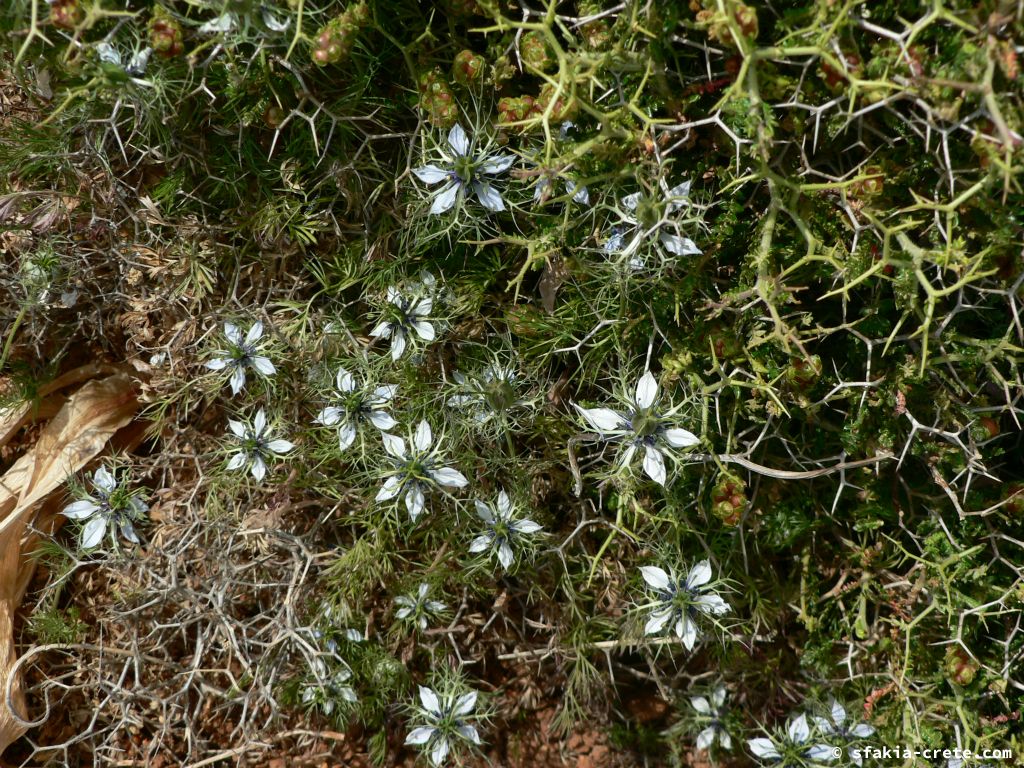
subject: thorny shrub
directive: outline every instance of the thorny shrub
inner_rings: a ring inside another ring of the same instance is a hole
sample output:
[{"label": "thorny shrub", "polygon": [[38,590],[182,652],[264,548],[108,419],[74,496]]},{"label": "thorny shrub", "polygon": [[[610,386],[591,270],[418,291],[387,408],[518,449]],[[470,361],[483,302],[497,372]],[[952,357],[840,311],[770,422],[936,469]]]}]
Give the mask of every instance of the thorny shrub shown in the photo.
[{"label": "thorny shrub", "polygon": [[588,723],[610,747],[609,764],[690,764],[700,751],[723,763],[870,764],[869,745],[1015,750],[1022,756],[1024,497],[1022,403],[1022,12],[1015,2],[852,0],[579,2],[247,0],[5,0],[0,134],[4,402],[28,401],[64,370],[91,359],[133,365],[146,399],[150,438],[116,465],[130,487],[131,525],[105,511],[113,478],[102,465],[69,481],[68,517],[94,516],[39,549],[48,577],[35,583],[18,641],[33,666],[31,702],[62,702],[6,755],[11,764],[264,764],[269,754],[308,754],[318,732],[347,732],[345,759],[514,762],[528,743],[532,710],[554,708],[554,740]]}]

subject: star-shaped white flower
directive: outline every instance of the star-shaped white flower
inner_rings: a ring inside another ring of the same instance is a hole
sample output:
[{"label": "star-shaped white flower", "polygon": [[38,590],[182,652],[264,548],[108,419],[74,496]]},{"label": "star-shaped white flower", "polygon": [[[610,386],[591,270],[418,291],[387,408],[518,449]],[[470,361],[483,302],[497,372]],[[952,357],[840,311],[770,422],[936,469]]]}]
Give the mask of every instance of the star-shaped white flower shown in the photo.
[{"label": "star-shaped white flower", "polygon": [[712,572],[709,561],[705,560],[694,565],[684,580],[678,579],[674,572],[669,573],[657,566],[642,566],[640,570],[644,580],[654,591],[654,599],[648,606],[651,612],[644,629],[646,635],[660,634],[667,626],[680,638],[687,650],[692,650],[699,635],[697,620],[700,615],[715,617],[729,613],[730,607],[714,590],[715,585],[711,584]]},{"label": "star-shaped white flower", "polygon": [[442,602],[429,598],[430,586],[425,582],[420,584],[415,595],[400,595],[395,598],[395,602],[399,607],[394,615],[400,620],[408,620],[416,624],[421,631],[425,631],[431,619],[446,611],[446,605]]},{"label": "star-shaped white flower", "polygon": [[345,451],[354,443],[359,427],[368,422],[381,431],[387,431],[398,424],[385,409],[397,390],[397,385],[386,385],[369,388],[359,386],[355,377],[342,366],[336,374],[336,404],[323,408],[314,420],[314,423],[330,427],[337,427],[340,451]]},{"label": "star-shaped white flower", "polygon": [[691,447],[699,443],[699,438],[689,431],[672,425],[671,420],[677,409],[673,407],[663,411],[659,406],[658,385],[652,374],[648,370],[638,381],[634,395],[621,398],[627,407],[622,411],[609,408],[596,408],[586,409],[574,404],[589,426],[603,438],[620,442],[623,446],[619,460],[620,467],[629,467],[638,451],[642,451],[644,472],[655,482],[664,486],[667,478],[665,457],[671,454],[671,450]]},{"label": "star-shaped white flower", "polygon": [[678,213],[689,205],[690,182],[683,182],[670,189],[662,178],[655,193],[638,192],[622,197],[618,213],[619,220],[612,229],[612,234],[604,245],[605,252],[611,255],[617,255],[629,260],[632,269],[642,269],[645,264],[644,246],[649,245],[657,252],[678,256],[698,255],[702,252],[691,239],[683,235],[678,220]]},{"label": "star-shaped white flower", "polygon": [[211,359],[206,363],[206,367],[215,371],[229,370],[231,373],[229,381],[233,396],[237,395],[245,385],[247,369],[252,369],[267,377],[273,376],[276,372],[275,366],[268,358],[260,354],[260,341],[264,332],[263,324],[257,321],[250,328],[244,337],[238,327],[231,323],[224,323],[224,335],[228,343],[228,350],[219,354],[223,356]]},{"label": "star-shaped white flower", "polygon": [[412,294],[402,292],[395,285],[387,288],[387,302],[376,325],[370,333],[373,338],[391,339],[391,359],[396,362],[403,356],[410,339],[417,337],[426,343],[435,339],[435,329],[430,320],[434,302],[433,294],[435,283],[432,276],[426,275],[422,282],[414,284]]},{"label": "star-shaped white flower", "polygon": [[400,437],[386,433],[381,433],[385,448],[392,460],[393,467],[388,472],[386,480],[376,496],[376,502],[387,501],[402,495],[411,518],[415,522],[425,507],[425,493],[440,488],[462,488],[468,485],[468,481],[462,473],[452,467],[442,466],[439,448],[432,447],[433,439],[431,428],[426,421],[422,419],[410,439],[411,448],[407,449],[406,442]]},{"label": "star-shaped white flower", "polygon": [[[838,758],[834,748],[826,743],[811,744],[811,729],[805,714],[789,719],[784,733],[776,733],[768,737],[758,737],[748,741],[748,748],[762,763],[790,765],[790,756],[797,755],[805,760],[815,762],[830,762]],[[794,767],[799,763],[793,761]]]},{"label": "star-shaped white flower", "polygon": [[695,696],[690,699],[691,704],[700,717],[702,723],[708,723],[698,735],[696,741],[696,750],[701,751],[707,751],[716,740],[724,750],[731,750],[732,743],[731,738],[724,726],[722,721],[725,715],[724,704],[727,693],[725,687],[720,685],[711,694],[710,701],[705,696]]},{"label": "star-shaped white flower", "polygon": [[94,489],[81,499],[70,504],[61,511],[68,519],[87,520],[81,531],[81,545],[84,550],[99,546],[109,526],[133,544],[141,544],[140,540],[134,528],[134,523],[144,518],[149,507],[134,493],[119,485],[113,473],[103,466],[95,470],[91,483]]},{"label": "star-shaped white flower", "polygon": [[853,742],[870,737],[875,733],[874,727],[865,723],[848,723],[846,710],[842,704],[833,698],[829,704],[829,713],[827,717],[815,716],[811,718],[822,734],[834,742],[839,742],[847,745],[847,752],[852,762],[859,766],[863,764],[862,752],[856,747],[849,744]]},{"label": "star-shaped white flower", "polygon": [[513,547],[520,538],[539,532],[542,527],[532,520],[518,518],[514,507],[507,493],[503,490],[499,493],[496,503],[492,505],[477,500],[475,503],[478,515],[484,521],[488,530],[473,540],[468,551],[474,554],[492,550],[501,565],[507,571],[513,562],[514,556]]},{"label": "star-shaped white flower", "polygon": [[265,476],[267,469],[266,460],[288,453],[295,445],[286,439],[274,439],[269,431],[264,410],[261,408],[256,414],[251,424],[229,419],[228,423],[230,431],[242,444],[229,461],[226,469],[235,470],[248,467],[253,477],[260,483]]},{"label": "star-shaped white flower", "polygon": [[441,214],[451,209],[459,199],[472,195],[487,209],[495,212],[505,210],[505,204],[499,192],[492,186],[488,177],[494,177],[508,170],[516,158],[509,154],[492,154],[485,150],[476,152],[462,126],[457,124],[450,129],[446,147],[440,147],[439,152],[441,159],[440,164],[429,164],[412,170],[415,176],[425,184],[433,185],[445,182],[444,186],[432,195],[433,199],[430,214]]},{"label": "star-shaped white flower", "polygon": [[476,704],[477,692],[471,690],[463,694],[439,695],[428,687],[420,686],[418,713],[421,721],[425,723],[414,728],[407,736],[405,744],[424,748],[433,767],[440,766],[446,759],[453,745],[460,740],[476,745],[482,743],[476,727],[466,720],[473,714]]}]

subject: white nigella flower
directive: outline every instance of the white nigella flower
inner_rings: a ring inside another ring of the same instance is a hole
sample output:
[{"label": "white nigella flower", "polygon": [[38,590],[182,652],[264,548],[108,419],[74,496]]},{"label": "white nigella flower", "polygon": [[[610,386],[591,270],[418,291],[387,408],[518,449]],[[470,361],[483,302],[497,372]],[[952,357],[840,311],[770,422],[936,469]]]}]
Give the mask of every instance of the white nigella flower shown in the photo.
[{"label": "white nigella flower", "polygon": [[611,255],[618,255],[628,259],[631,268],[640,269],[645,265],[642,251],[644,244],[651,244],[655,251],[681,256],[697,255],[702,252],[691,239],[682,235],[677,215],[689,202],[690,182],[684,182],[670,189],[662,178],[657,189],[653,193],[637,192],[620,199],[619,221],[612,229],[612,234],[604,245],[605,252]]},{"label": "white nigella flower", "polygon": [[368,422],[381,431],[392,429],[398,424],[393,417],[384,410],[397,391],[397,385],[385,385],[372,388],[360,387],[352,373],[340,366],[336,376],[336,404],[322,408],[313,423],[338,428],[339,446],[341,451],[345,451],[354,443],[359,427]]},{"label": "white nigella flower", "polygon": [[400,606],[396,611],[396,617],[400,620],[407,620],[416,624],[421,631],[425,631],[431,619],[435,618],[446,610],[446,604],[429,598],[430,586],[426,583],[421,583],[418,588],[416,594],[407,596],[403,595],[395,597],[396,605]]},{"label": "white nigella flower", "polygon": [[[542,175],[538,181],[534,188],[533,203],[538,204],[543,203],[553,195],[553,178],[549,175]],[[566,193],[570,195],[573,202],[586,206],[590,204],[589,192],[587,187],[583,185],[577,186],[576,182],[567,178],[564,182]]]},{"label": "white nigella flower", "polygon": [[695,696],[690,699],[691,704],[699,715],[701,723],[706,725],[697,736],[695,748],[699,751],[707,751],[716,740],[724,750],[731,750],[732,743],[731,738],[722,721],[725,713],[724,704],[727,693],[725,687],[720,685],[711,693],[710,702],[705,696]]},{"label": "white nigella flower", "polygon": [[697,620],[701,614],[713,617],[724,615],[731,608],[714,590],[715,584],[711,584],[712,572],[709,562],[705,560],[693,565],[684,581],[677,578],[674,572],[668,573],[660,567],[644,566],[640,568],[644,580],[654,591],[654,600],[647,606],[652,609],[644,630],[646,635],[658,634],[667,626],[681,639],[687,650],[692,650],[699,635]]},{"label": "white nigella flower", "polygon": [[144,75],[153,51],[152,47],[148,47],[135,51],[128,63],[124,65],[121,53],[105,40],[96,45],[96,51],[102,71],[113,80],[122,81],[129,79],[141,85],[150,85],[150,83],[141,79]]},{"label": "white nigella flower", "polygon": [[249,468],[253,477],[260,483],[266,475],[266,460],[273,457],[283,455],[294,448],[294,444],[284,439],[274,439],[267,428],[267,422],[264,410],[261,408],[256,414],[251,425],[238,421],[229,419],[228,424],[231,432],[241,443],[239,450],[233,455],[227,466],[227,470],[235,470],[245,467]]},{"label": "white nigella flower", "polygon": [[400,495],[404,495],[405,504],[414,523],[425,508],[425,493],[440,487],[451,488],[463,488],[469,483],[463,474],[451,467],[442,466],[438,448],[432,448],[433,439],[430,425],[424,419],[418,425],[410,440],[412,450],[408,450],[405,441],[400,437],[385,433],[381,433],[385,448],[392,460],[393,468],[376,496],[378,502],[391,500]]},{"label": "white nigella flower", "polygon": [[432,275],[425,273],[422,282],[413,285],[413,290],[410,294],[404,293],[395,286],[387,288],[387,303],[381,313],[380,319],[369,335],[375,338],[391,339],[391,359],[396,362],[401,358],[407,347],[408,340],[417,337],[426,342],[434,341],[435,329],[429,319],[433,310],[435,281]]},{"label": "white nigella flower", "polygon": [[351,704],[358,702],[358,698],[354,690],[348,685],[352,675],[349,667],[343,666],[332,674],[329,674],[326,665],[321,659],[316,659],[313,664],[314,678],[302,684],[301,702],[310,707],[317,706],[327,715],[332,714],[339,702]]},{"label": "white nigella flower", "polygon": [[450,129],[446,147],[440,147],[441,165],[431,164],[412,170],[415,176],[425,184],[432,185],[445,182],[440,191],[434,193],[430,214],[441,214],[451,209],[460,199],[473,194],[484,207],[492,211],[501,211],[506,208],[500,193],[492,187],[488,178],[506,172],[512,165],[516,157],[510,154],[491,154],[486,147],[482,152],[473,147],[469,138],[462,127],[457,124]]},{"label": "white nigella flower", "polygon": [[[202,24],[197,30],[202,34],[212,34],[232,32],[239,29],[243,29],[247,31],[250,26],[250,17],[232,11],[228,11]],[[290,25],[290,19],[279,19],[269,7],[262,5],[259,7],[262,24],[268,31],[278,33],[287,30]]]},{"label": "white nigella flower", "polygon": [[149,507],[139,498],[140,494],[118,484],[113,473],[102,466],[95,471],[91,483],[94,489],[83,498],[70,504],[63,509],[62,514],[69,519],[87,520],[81,532],[81,546],[85,549],[96,547],[102,540],[109,526],[113,536],[118,532],[127,540],[135,544],[141,543],[133,524],[144,519]]},{"label": "white nigella flower", "polygon": [[231,323],[224,323],[224,335],[228,343],[229,350],[219,353],[223,356],[214,358],[206,363],[206,367],[214,371],[231,370],[230,383],[233,396],[244,388],[246,380],[246,370],[251,368],[265,376],[273,376],[276,372],[275,366],[268,358],[260,354],[260,340],[263,335],[263,323],[257,321],[250,328],[244,337],[238,327]]},{"label": "white nigella flower", "polygon": [[629,467],[638,449],[643,451],[643,469],[652,480],[664,486],[667,477],[664,459],[670,450],[691,447],[699,443],[699,438],[685,429],[671,426],[671,419],[677,409],[660,410],[658,400],[658,384],[649,370],[640,379],[636,387],[635,396],[622,398],[627,407],[622,411],[605,408],[586,409],[574,404],[589,426],[603,438],[621,442],[625,448],[621,452],[619,463],[621,467]]},{"label": "white nigella flower", "polygon": [[420,706],[416,708],[419,721],[425,723],[414,728],[407,736],[405,744],[422,747],[433,766],[440,766],[446,759],[453,745],[463,740],[477,746],[482,743],[476,727],[467,720],[472,717],[476,704],[477,692],[471,690],[462,694],[439,695],[429,688],[420,685],[419,690]]},{"label": "white nigella flower", "polygon": [[811,718],[821,733],[832,741],[847,745],[847,752],[852,762],[859,766],[864,762],[860,750],[849,743],[872,736],[875,732],[874,727],[865,723],[847,723],[847,713],[843,705],[833,698],[829,705],[829,713],[827,717],[815,716]]},{"label": "white nigella flower", "polygon": [[479,553],[491,550],[496,556],[503,568],[507,571],[515,558],[513,548],[519,538],[541,531],[541,526],[531,520],[518,518],[514,507],[507,493],[503,490],[499,493],[496,503],[492,505],[479,501],[475,502],[478,515],[488,527],[487,532],[474,539],[469,548],[470,553]]},{"label": "white nigella flower", "polygon": [[477,424],[485,424],[494,419],[502,417],[512,410],[528,406],[530,401],[520,397],[521,382],[517,373],[512,367],[496,363],[486,367],[477,375],[467,376],[458,372],[453,372],[453,377],[460,391],[447,400],[449,407],[466,411]]},{"label": "white nigella flower", "polygon": [[805,714],[801,714],[788,722],[785,732],[774,733],[769,737],[754,738],[748,741],[748,748],[762,764],[776,765],[780,768],[796,768],[804,765],[806,761],[817,762],[829,762],[839,757],[833,747],[827,744],[812,744],[811,729]]}]

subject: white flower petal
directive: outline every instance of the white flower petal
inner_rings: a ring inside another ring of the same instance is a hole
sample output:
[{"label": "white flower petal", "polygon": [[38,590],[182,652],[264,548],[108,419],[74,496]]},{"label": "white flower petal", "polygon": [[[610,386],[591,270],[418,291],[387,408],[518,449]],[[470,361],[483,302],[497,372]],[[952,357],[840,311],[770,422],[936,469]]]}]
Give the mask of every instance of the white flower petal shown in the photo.
[{"label": "white flower petal", "polygon": [[769,738],[755,738],[748,741],[748,747],[753,754],[758,757],[772,759],[777,759],[781,756],[776,746]]},{"label": "white flower petal", "polygon": [[423,492],[418,483],[414,483],[408,489],[405,496],[405,503],[411,519],[415,522],[424,509],[425,505],[425,497]]},{"label": "white flower petal", "polygon": [[422,419],[418,424],[412,439],[413,447],[420,452],[425,452],[429,450],[432,442],[432,432],[428,422]]},{"label": "white flower petal", "polygon": [[293,443],[285,439],[276,439],[267,443],[266,448],[271,452],[278,455],[286,453],[290,451],[295,447]]},{"label": "white flower petal", "polygon": [[391,500],[398,494],[401,487],[401,477],[394,475],[387,478],[375,497],[375,501],[379,502]]},{"label": "white flower petal", "polygon": [[134,544],[142,544],[131,522],[127,521],[120,524],[120,530],[125,539]]},{"label": "white flower petal", "polygon": [[698,713],[705,715],[711,715],[711,708],[707,699],[702,696],[697,696],[690,699],[691,704]]},{"label": "white flower petal", "polygon": [[418,336],[425,341],[433,341],[435,337],[435,331],[431,323],[424,321],[417,321],[413,323],[413,327]]},{"label": "white flower petal", "polygon": [[726,687],[719,685],[712,694],[711,702],[716,709],[720,709],[724,704],[727,694]]},{"label": "white flower petal", "polygon": [[664,486],[666,481],[666,472],[663,455],[655,446],[646,446],[643,462],[643,466],[646,473],[651,479],[660,485]]},{"label": "white flower petal", "polygon": [[590,426],[591,428],[600,433],[605,433],[622,430],[625,426],[625,422],[622,416],[614,410],[607,408],[598,408],[586,409],[574,404],[577,409]]},{"label": "white flower petal", "polygon": [[99,508],[96,504],[89,500],[80,500],[69,505],[63,509],[62,514],[69,519],[84,519],[93,515]]},{"label": "white flower petal", "polygon": [[241,439],[245,439],[247,430],[243,422],[229,419],[228,424],[229,430],[237,437]]},{"label": "white flower petal", "polygon": [[257,412],[254,418],[253,425],[253,433],[256,437],[263,435],[267,422],[265,412],[261,407]]},{"label": "white flower petal", "polygon": [[677,633],[682,639],[683,644],[688,650],[692,650],[695,644],[698,634],[696,624],[685,615],[679,622],[682,632],[677,624]]},{"label": "white flower petal", "polygon": [[386,321],[382,321],[377,324],[369,334],[371,337],[378,338],[384,338],[386,339],[390,337],[392,332],[392,325]]},{"label": "white flower petal", "polygon": [[787,726],[787,732],[791,741],[798,744],[807,741],[810,735],[810,730],[806,715],[802,714],[797,717],[792,719]]},{"label": "white flower petal", "polygon": [[461,125],[457,123],[451,128],[448,137],[448,144],[455,153],[460,156],[465,156],[469,154],[470,146],[468,137]]},{"label": "white flower petal", "polygon": [[652,566],[641,566],[640,571],[646,583],[657,591],[668,591],[670,583],[669,575],[660,567]]},{"label": "white flower petal", "polygon": [[413,174],[424,183],[431,185],[438,183],[450,177],[450,172],[432,164],[412,170]]},{"label": "white flower petal", "polygon": [[314,423],[326,426],[334,426],[340,422],[344,413],[343,409],[332,406],[323,408],[314,420]]},{"label": "white flower petal", "polygon": [[482,205],[489,210],[496,212],[505,210],[505,205],[499,193],[489,184],[485,182],[474,182],[473,187],[476,194],[477,198]]},{"label": "white flower petal", "polygon": [[447,467],[431,471],[431,476],[439,485],[447,487],[462,488],[468,486],[468,481],[464,475],[453,468]]},{"label": "white flower petal", "polygon": [[519,520],[511,523],[510,528],[520,534],[530,534],[535,533],[541,530],[542,526],[535,522],[530,520]]},{"label": "white flower petal", "polygon": [[227,470],[237,470],[246,464],[247,460],[247,456],[243,453],[240,452],[233,455],[227,465]]},{"label": "white flower petal", "polygon": [[385,449],[391,456],[401,459],[405,457],[406,453],[406,449],[404,441],[401,437],[384,432],[381,436]]},{"label": "white flower petal", "polygon": [[235,16],[231,13],[224,13],[200,26],[198,31],[203,34],[228,32],[235,28]]},{"label": "white flower petal", "polygon": [[477,745],[482,743],[476,727],[471,725],[465,725],[457,728],[457,732],[465,739]]},{"label": "white flower petal", "polygon": [[663,609],[652,614],[645,625],[644,631],[645,635],[651,635],[660,633],[668,622],[671,617],[671,610],[667,609]]},{"label": "white flower petal", "polygon": [[711,615],[723,615],[729,612],[730,606],[719,596],[715,594],[707,594],[699,596],[696,602],[699,609],[705,613]]},{"label": "white flower petal", "polygon": [[473,691],[469,691],[458,698],[454,707],[454,715],[458,717],[465,717],[473,712],[477,698],[477,692]]},{"label": "white flower petal", "polygon": [[702,586],[708,583],[712,576],[712,570],[708,560],[704,560],[695,564],[690,570],[686,580],[686,586],[690,588],[694,588]]},{"label": "white flower petal", "polygon": [[244,341],[239,328],[232,323],[224,323],[224,334],[226,339],[234,346],[241,346]]},{"label": "white flower petal", "polygon": [[338,430],[339,446],[339,451],[344,451],[351,447],[355,440],[357,435],[357,430],[352,422],[346,422],[340,426]]},{"label": "white flower petal", "polygon": [[470,553],[477,554],[485,551],[491,547],[492,537],[490,534],[484,534],[475,538],[470,545],[469,550]]},{"label": "white flower petal", "polygon": [[662,231],[659,235],[660,241],[667,251],[679,256],[700,255],[702,252],[691,239]]},{"label": "white flower petal", "polygon": [[626,196],[621,199],[621,205],[629,211],[635,211],[640,199],[640,193],[636,192]]},{"label": "white flower petal", "polygon": [[668,428],[662,433],[667,443],[674,448],[681,448],[690,447],[699,443],[699,438],[687,430],[679,428]]},{"label": "white flower petal", "polygon": [[639,409],[643,409],[650,408],[654,403],[656,399],[658,391],[658,385],[656,380],[649,370],[639,380],[636,387],[635,402]]},{"label": "white flower petal", "polygon": [[846,720],[847,714],[845,708],[839,701],[833,698],[830,702],[830,706],[829,707],[832,720],[833,723],[838,726],[842,726]]},{"label": "white flower petal", "polygon": [[699,733],[697,737],[695,746],[698,751],[706,751],[711,746],[715,739],[716,729],[713,727],[709,726]]},{"label": "white flower petal", "polygon": [[508,570],[512,563],[514,558],[514,555],[510,545],[507,541],[501,541],[498,548],[498,559],[500,563],[505,570]]},{"label": "white flower petal", "polygon": [[448,740],[444,737],[441,737],[430,753],[430,761],[435,767],[440,766],[447,757],[450,747]]},{"label": "white flower petal", "polygon": [[263,335],[263,323],[257,320],[250,328],[245,337],[244,342],[245,346],[251,346],[256,344]]},{"label": "white flower petal", "polygon": [[400,329],[396,328],[392,338],[390,351],[393,362],[397,362],[402,356],[405,350],[407,343],[405,333]]},{"label": "white flower petal", "polygon": [[257,482],[262,482],[266,474],[266,465],[261,456],[254,456],[251,470],[251,474]]},{"label": "white flower petal", "polygon": [[397,422],[391,415],[386,412],[378,410],[371,411],[367,416],[372,425],[382,431],[385,431],[397,426]]},{"label": "white flower petal", "polygon": [[81,543],[82,547],[86,549],[90,549],[97,546],[101,541],[105,533],[107,525],[107,521],[105,517],[101,516],[95,516],[90,519],[83,528]]},{"label": "white flower petal", "polygon": [[432,727],[418,727],[409,733],[405,741],[405,745],[421,745],[426,743],[431,737],[436,730]]},{"label": "white flower petal", "polygon": [[451,209],[455,204],[461,188],[459,182],[452,182],[435,195],[429,213],[432,214],[439,214],[444,213]]},{"label": "white flower petal", "polygon": [[513,510],[511,500],[509,496],[505,490],[501,490],[498,495],[496,503],[496,509],[499,515],[503,519],[508,519],[511,515]]},{"label": "white flower petal", "polygon": [[809,748],[804,754],[809,760],[823,762],[830,762],[838,758],[832,746],[825,744],[816,744]]},{"label": "white flower petal", "polygon": [[494,175],[505,172],[511,167],[515,160],[515,156],[511,155],[498,155],[487,157],[479,167],[479,172],[490,175]]},{"label": "white flower petal", "polygon": [[260,373],[266,376],[272,376],[276,373],[276,369],[272,362],[268,358],[260,356],[252,357],[252,366]]},{"label": "white flower petal", "polygon": [[418,692],[421,703],[424,709],[431,714],[440,715],[441,713],[439,699],[431,689],[424,686],[419,686]]},{"label": "white flower petal", "polygon": [[859,723],[851,729],[851,734],[857,738],[867,738],[871,736],[875,733],[875,727],[865,723]]},{"label": "white flower petal", "polygon": [[210,360],[205,363],[205,367],[211,370],[218,371],[223,370],[227,366],[230,361],[225,358],[216,358]]}]

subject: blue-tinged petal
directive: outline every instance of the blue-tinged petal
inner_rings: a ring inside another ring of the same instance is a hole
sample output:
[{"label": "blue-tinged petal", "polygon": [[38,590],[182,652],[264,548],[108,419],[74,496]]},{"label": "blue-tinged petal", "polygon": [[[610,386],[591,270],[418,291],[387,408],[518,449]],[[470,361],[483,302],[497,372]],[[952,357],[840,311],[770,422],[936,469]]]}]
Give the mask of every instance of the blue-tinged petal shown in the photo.
[{"label": "blue-tinged petal", "polygon": [[427,184],[435,184],[450,178],[450,172],[435,165],[428,165],[412,170],[413,174],[419,179]]},{"label": "blue-tinged petal", "polygon": [[474,182],[473,187],[479,201],[486,209],[496,212],[505,210],[505,205],[499,193],[489,184],[485,182]]},{"label": "blue-tinged petal", "polygon": [[461,186],[456,182],[452,182],[435,195],[429,212],[432,214],[440,214],[448,211],[454,206]]},{"label": "blue-tinged petal", "polygon": [[480,172],[490,175],[494,175],[505,172],[511,167],[515,160],[515,156],[511,155],[499,155],[486,158],[479,168]]},{"label": "blue-tinged petal", "polygon": [[460,156],[465,156],[469,154],[470,146],[468,137],[461,125],[457,124],[451,128],[448,137],[448,144],[455,153]]}]

